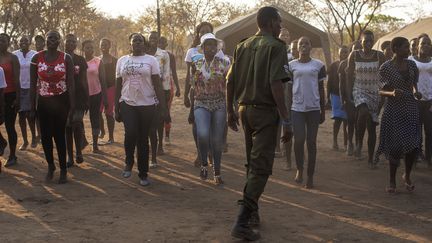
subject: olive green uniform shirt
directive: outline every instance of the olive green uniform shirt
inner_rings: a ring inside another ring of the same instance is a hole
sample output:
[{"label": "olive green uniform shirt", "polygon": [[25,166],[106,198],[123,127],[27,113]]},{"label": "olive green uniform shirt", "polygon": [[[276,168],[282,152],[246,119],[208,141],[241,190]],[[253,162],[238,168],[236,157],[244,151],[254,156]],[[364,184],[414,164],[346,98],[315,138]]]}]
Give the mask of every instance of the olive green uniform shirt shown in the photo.
[{"label": "olive green uniform shirt", "polygon": [[234,90],[234,99],[241,105],[253,105],[276,106],[271,89],[271,82],[281,80],[286,83],[290,78],[288,71],[288,62],[286,45],[283,41],[276,38],[268,33],[258,32],[258,33],[238,44],[234,54],[234,61],[227,75],[227,82],[233,84]]}]

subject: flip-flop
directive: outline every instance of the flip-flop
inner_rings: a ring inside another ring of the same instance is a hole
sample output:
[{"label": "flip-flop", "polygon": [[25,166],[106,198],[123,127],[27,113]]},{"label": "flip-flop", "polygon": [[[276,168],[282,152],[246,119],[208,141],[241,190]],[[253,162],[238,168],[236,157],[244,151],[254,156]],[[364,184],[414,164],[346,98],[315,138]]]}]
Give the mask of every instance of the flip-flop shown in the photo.
[{"label": "flip-flop", "polygon": [[405,183],[406,190],[409,192],[410,192],[414,191],[415,187],[415,185],[411,184]]},{"label": "flip-flop", "polygon": [[405,182],[405,186],[407,191],[410,192],[414,191],[415,187],[416,186],[412,183],[410,184],[406,182],[406,177],[404,173],[402,176],[402,178]]}]

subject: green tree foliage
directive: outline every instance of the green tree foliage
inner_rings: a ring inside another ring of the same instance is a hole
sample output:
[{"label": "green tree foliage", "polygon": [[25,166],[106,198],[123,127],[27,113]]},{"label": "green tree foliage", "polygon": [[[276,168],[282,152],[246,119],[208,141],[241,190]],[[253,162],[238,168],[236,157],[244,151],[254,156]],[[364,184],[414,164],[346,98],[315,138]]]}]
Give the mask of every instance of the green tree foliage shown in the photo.
[{"label": "green tree foliage", "polygon": [[[174,0],[165,2],[160,6],[161,18],[161,35],[166,37],[169,41],[169,49],[179,56],[184,56],[184,55],[192,40],[196,26],[203,21],[211,22],[215,27],[243,14],[247,13],[248,9],[246,6],[237,6],[227,2],[212,0]],[[150,6],[144,10],[138,19],[137,24],[142,32],[147,33],[153,30],[157,30],[156,11],[156,6]]]},{"label": "green tree foliage", "polygon": [[389,15],[381,14],[377,14],[372,16],[368,14],[365,18],[365,21],[370,21],[368,29],[372,30],[374,33],[376,38],[378,38],[388,33],[396,30],[401,28],[404,24],[404,20],[400,18],[394,17]]}]

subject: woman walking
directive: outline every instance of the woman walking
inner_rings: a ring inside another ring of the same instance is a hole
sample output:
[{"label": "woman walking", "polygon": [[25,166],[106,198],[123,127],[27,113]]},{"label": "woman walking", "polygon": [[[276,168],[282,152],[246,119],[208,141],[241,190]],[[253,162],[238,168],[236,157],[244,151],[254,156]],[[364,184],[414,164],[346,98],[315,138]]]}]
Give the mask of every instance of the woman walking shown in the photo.
[{"label": "woman walking", "polygon": [[[168,53],[158,47],[159,41],[159,33],[155,31],[152,31],[149,37],[149,45],[147,51],[148,54],[154,56],[157,60],[159,64],[160,72],[160,79],[162,83],[164,94],[165,103],[169,104],[171,97],[170,72],[170,58]],[[152,127],[150,131],[150,136],[152,155],[152,159],[150,165],[151,168],[157,168],[157,155],[164,155],[163,144],[163,138],[164,126],[165,122],[171,122],[169,121],[164,121],[160,115],[159,107],[157,107],[156,117],[154,118]]]},{"label": "woman walking", "polygon": [[36,136],[35,121],[34,117],[30,116],[31,105],[30,96],[30,65],[32,58],[37,52],[29,49],[31,43],[28,37],[24,36],[19,40],[20,49],[13,52],[13,54],[17,56],[20,63],[20,102],[19,119],[19,123],[23,139],[23,143],[18,150],[26,150],[29,144],[27,136],[27,122],[28,122],[31,133],[32,138],[31,147],[36,148],[38,140]]},{"label": "woman walking", "polygon": [[[17,140],[17,135],[15,127],[17,112],[20,108],[20,64],[18,58],[13,54],[8,51],[10,44],[10,39],[9,35],[2,33],[4,34],[0,34],[0,67],[3,69],[7,86],[4,90],[4,115],[6,131],[8,136],[9,148],[9,157],[5,165],[7,167],[17,164],[16,150]],[[5,147],[7,146],[7,141],[2,137],[0,137],[0,155],[3,155]]]},{"label": "woman walking", "polygon": [[341,125],[343,126],[343,133],[344,149],[347,150],[347,125],[346,121],[347,119],[347,115],[342,105],[340,86],[340,81],[338,73],[338,69],[341,62],[347,59],[349,54],[347,46],[343,46],[339,48],[339,59],[331,64],[328,73],[328,79],[327,86],[328,98],[331,102],[332,112],[332,119],[334,120],[333,129],[333,150],[338,151],[339,149],[338,140],[338,136]]},{"label": "woman walking", "polygon": [[[159,48],[163,50],[167,51],[170,61],[170,87],[171,85],[170,94],[170,98],[168,103],[168,107],[169,111],[170,111],[174,96],[174,90],[173,86],[175,85],[176,89],[175,94],[176,97],[180,97],[180,88],[178,80],[176,63],[176,59],[174,55],[174,54],[167,50],[166,49],[168,45],[168,41],[167,38],[162,36],[159,41]],[[167,123],[165,123],[165,144],[167,145],[171,145],[170,140],[171,122]]]},{"label": "woman walking", "polygon": [[201,167],[200,175],[201,179],[206,180],[208,176],[208,164],[207,160],[208,152],[212,150],[214,174],[214,181],[216,185],[224,184],[221,177],[221,160],[224,142],[224,133],[226,125],[226,102],[225,98],[226,94],[226,75],[230,65],[229,60],[225,58],[220,58],[216,56],[218,49],[218,41],[212,33],[208,33],[201,37],[201,47],[204,53],[204,57],[196,62],[192,67],[193,80],[191,92],[194,98],[193,108],[194,110],[194,120],[197,131],[197,140],[200,153]]},{"label": "woman walking", "polygon": [[[47,42],[47,50],[40,52],[33,57],[31,68],[31,83],[30,90],[32,105],[32,114],[37,110],[41,128],[41,134],[42,144],[46,159],[48,163],[48,172],[46,176],[46,181],[52,181],[55,168],[53,153],[53,137],[55,142],[59,160],[60,170],[59,184],[67,183],[66,148],[65,130],[67,121],[73,113],[75,104],[74,99],[74,69],[73,62],[70,56],[65,53],[57,50],[61,39],[59,32],[55,31],[49,31],[46,36]],[[36,105],[36,94],[38,98]]]},{"label": "woman walking", "polygon": [[168,115],[162,85],[160,81],[160,73],[158,61],[155,57],[145,54],[145,49],[146,41],[144,35],[137,33],[133,33],[129,38],[132,51],[131,55],[125,55],[118,60],[116,70],[116,92],[115,117],[118,122],[123,122],[125,130],[125,137],[124,144],[126,156],[125,162],[126,164],[123,173],[124,178],[130,177],[134,162],[135,147],[137,147],[137,159],[140,181],[140,185],[145,186],[151,184],[148,180],[149,158],[149,148],[148,141],[149,131],[155,115],[156,107],[159,101],[160,111],[164,119]]},{"label": "woman walking", "polygon": [[[348,141],[347,148],[347,156],[353,156],[354,150],[354,145],[353,141],[355,133],[355,129],[357,116],[357,113],[351,93],[352,93],[352,87],[353,81],[347,82],[347,74],[346,69],[348,64],[348,60],[346,59],[342,61],[341,60],[338,70],[339,81],[339,85],[342,103],[343,108],[346,113],[347,119],[346,118],[347,126],[347,137]],[[361,44],[357,41],[351,44],[351,52],[361,49]]]},{"label": "woman walking", "polygon": [[376,142],[376,127],[378,124],[378,117],[382,104],[382,100],[378,92],[380,87],[379,76],[379,68],[385,60],[383,53],[372,49],[374,42],[374,36],[373,32],[367,30],[362,33],[361,38],[362,49],[352,52],[348,58],[347,75],[348,86],[353,88],[347,93],[350,97],[349,100],[353,100],[357,111],[356,132],[356,147],[354,155],[358,158],[361,158],[361,154],[364,136],[367,128],[368,134],[368,163],[371,168],[374,168],[373,159]]},{"label": "woman walking", "polygon": [[102,102],[105,107],[107,106],[107,98],[106,91],[105,72],[104,67],[100,58],[94,56],[94,44],[92,40],[87,40],[82,43],[82,49],[84,53],[84,56],[87,62],[87,76],[89,96],[89,109],[92,131],[93,153],[99,153],[100,151],[98,145],[98,139],[100,132],[100,120],[101,112],[100,110]]},{"label": "woman walking", "polygon": [[304,154],[304,144],[307,143],[308,158],[307,179],[306,188],[310,189],[314,187],[313,178],[315,170],[317,148],[316,143],[319,124],[322,124],[325,120],[325,99],[324,82],[326,75],[325,65],[320,61],[310,57],[311,47],[311,43],[309,37],[300,37],[298,44],[298,48],[300,55],[299,59],[294,60],[289,63],[289,70],[293,76],[293,81],[288,82],[291,96],[289,103],[291,109],[291,113],[293,125],[294,137],[294,150],[297,168],[297,172],[295,180],[299,184],[303,182]]},{"label": "woman walking", "polygon": [[108,132],[109,136],[107,144],[110,144],[114,142],[114,131],[115,123],[114,114],[115,92],[115,70],[117,62],[117,58],[110,54],[111,45],[111,41],[107,38],[103,38],[100,42],[100,49],[102,53],[101,60],[105,71],[106,87],[106,98],[107,102],[106,106],[103,105],[101,106],[100,123],[101,132],[100,137],[103,138],[105,134],[104,121],[102,116],[102,112],[104,112],[106,117],[107,125]]},{"label": "woman walking", "polygon": [[76,54],[75,51],[77,47],[77,40],[76,36],[72,34],[68,34],[65,38],[65,52],[70,55],[74,64],[75,108],[74,112],[72,115],[72,119],[67,125],[66,129],[67,151],[68,157],[67,166],[70,167],[74,165],[73,150],[73,145],[75,140],[76,155],[75,158],[78,164],[85,162],[82,154],[83,134],[84,125],[83,120],[84,115],[89,106],[89,101],[87,77],[87,63],[84,57]]},{"label": "woman walking", "polygon": [[387,188],[387,192],[394,193],[396,189],[396,173],[401,159],[405,158],[405,171],[403,178],[407,190],[410,191],[414,190],[414,185],[411,180],[411,171],[414,163],[421,150],[421,133],[420,118],[417,100],[420,96],[417,92],[418,70],[414,61],[407,60],[410,51],[408,39],[401,37],[396,37],[391,41],[392,50],[395,54],[393,59],[386,62],[381,66],[379,71],[381,84],[384,86],[380,92],[382,96],[388,97],[381,121],[380,143],[376,156],[376,161],[378,161],[380,155],[384,154],[389,161],[390,169],[390,184]]},{"label": "woman walking", "polygon": [[[187,52],[185,59],[187,66],[187,70],[185,84],[184,99],[184,103],[187,108],[191,108],[191,102],[189,94],[191,88],[191,84],[193,77],[191,74],[191,68],[194,63],[204,57],[202,51],[199,46],[200,42],[200,38],[204,35],[208,33],[213,33],[213,25],[208,22],[202,22],[196,27],[195,36],[193,43],[191,47]],[[194,163],[197,168],[201,164],[198,145],[197,140],[197,134],[195,125],[193,121],[193,109],[190,109],[189,123],[192,123],[192,128],[194,139],[197,149],[197,157]],[[222,51],[218,51],[216,55],[220,58],[224,58],[224,55]]]},{"label": "woman walking", "polygon": [[419,71],[418,85],[418,91],[422,94],[422,98],[419,102],[420,114],[420,119],[424,130],[425,138],[425,159],[428,167],[432,167],[432,160],[431,162],[432,154],[432,57],[428,54],[432,51],[431,40],[429,37],[425,36],[418,39],[418,52],[417,56],[411,57],[409,58],[414,61]]}]

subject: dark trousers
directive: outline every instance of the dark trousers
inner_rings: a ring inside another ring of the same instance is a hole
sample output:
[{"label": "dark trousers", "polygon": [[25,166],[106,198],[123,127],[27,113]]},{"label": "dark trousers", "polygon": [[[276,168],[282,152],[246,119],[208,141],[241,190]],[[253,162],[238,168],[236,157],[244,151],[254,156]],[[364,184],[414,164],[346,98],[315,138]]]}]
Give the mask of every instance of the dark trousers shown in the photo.
[{"label": "dark trousers", "polygon": [[120,104],[120,112],[123,120],[125,132],[125,137],[124,144],[126,156],[126,164],[131,170],[134,163],[134,157],[135,147],[137,147],[137,160],[139,173],[139,177],[143,179],[147,177],[149,166],[149,149],[148,138],[150,129],[152,124],[156,109],[156,106],[131,106],[122,101]]},{"label": "dark trousers", "polygon": [[89,107],[90,119],[92,130],[92,135],[94,136],[98,136],[100,131],[100,122],[101,110],[100,110],[102,99],[102,92],[98,94],[89,96]]},{"label": "dark trousers", "polygon": [[247,106],[241,105],[239,109],[239,113],[243,128],[245,137],[247,164],[246,162],[247,179],[243,194],[243,204],[251,210],[258,210],[258,200],[263,192],[268,179],[272,173],[276,144],[275,138],[278,130],[279,117],[277,109],[274,107],[258,106],[249,105]]},{"label": "dark trousers", "polygon": [[304,145],[306,141],[307,146],[308,156],[308,162],[307,175],[312,176],[314,175],[316,160],[317,147],[316,142],[320,119],[320,111],[299,112],[291,111],[292,117],[294,136],[294,149],[297,168],[299,170],[303,170],[304,164]]},{"label": "dark trousers", "polygon": [[65,131],[69,110],[69,98],[67,93],[51,97],[39,97],[37,110],[40,123],[42,146],[50,169],[55,169],[53,153],[53,139],[54,139],[56,146],[60,168],[62,171],[66,171],[66,144]]},{"label": "dark trousers", "polygon": [[419,105],[420,107],[420,117],[424,131],[425,135],[425,158],[428,163],[431,163],[432,151],[432,112],[430,111],[429,110],[432,104],[432,102],[430,101],[421,101]]},{"label": "dark trousers", "polygon": [[[5,126],[8,137],[8,141],[10,150],[10,156],[15,156],[15,152],[17,141],[17,133],[15,129],[15,125],[17,114],[17,112],[14,106],[14,103],[16,98],[16,94],[17,93],[13,92],[12,93],[8,93],[4,94],[4,112]],[[0,135],[2,140],[4,141],[4,138]]]}]

